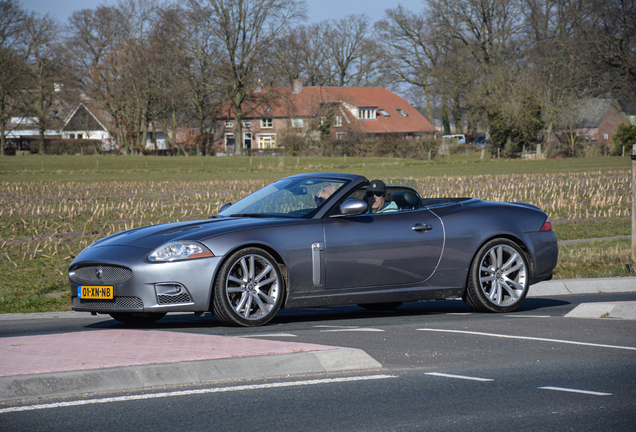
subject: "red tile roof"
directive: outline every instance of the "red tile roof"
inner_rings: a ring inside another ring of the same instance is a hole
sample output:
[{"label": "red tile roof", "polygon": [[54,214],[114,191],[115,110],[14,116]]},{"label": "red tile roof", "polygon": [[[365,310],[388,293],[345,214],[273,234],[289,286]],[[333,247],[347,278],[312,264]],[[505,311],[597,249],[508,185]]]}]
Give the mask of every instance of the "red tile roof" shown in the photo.
[{"label": "red tile roof", "polygon": [[[353,116],[350,111],[343,109],[347,116],[361,132],[372,133],[407,133],[436,132],[434,126],[406,100],[383,87],[303,87],[299,93],[293,93],[293,87],[264,89],[260,92],[254,92],[255,100],[245,104],[244,111],[244,119],[270,117],[274,118],[309,117],[315,117],[324,104],[340,104],[345,103],[357,108],[374,108],[376,112],[376,120],[361,120]],[[233,118],[233,109],[224,109],[221,118]],[[382,115],[380,110],[386,112],[389,116]]]}]

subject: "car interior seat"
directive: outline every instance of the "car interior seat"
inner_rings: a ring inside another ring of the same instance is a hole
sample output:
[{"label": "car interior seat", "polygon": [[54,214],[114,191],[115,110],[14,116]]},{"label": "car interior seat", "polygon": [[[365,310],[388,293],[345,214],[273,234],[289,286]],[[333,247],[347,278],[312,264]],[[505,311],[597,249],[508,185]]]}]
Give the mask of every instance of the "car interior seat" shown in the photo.
[{"label": "car interior seat", "polygon": [[396,203],[400,210],[411,210],[421,208],[422,204],[417,195],[410,191],[406,190],[400,190],[391,194],[392,200]]}]

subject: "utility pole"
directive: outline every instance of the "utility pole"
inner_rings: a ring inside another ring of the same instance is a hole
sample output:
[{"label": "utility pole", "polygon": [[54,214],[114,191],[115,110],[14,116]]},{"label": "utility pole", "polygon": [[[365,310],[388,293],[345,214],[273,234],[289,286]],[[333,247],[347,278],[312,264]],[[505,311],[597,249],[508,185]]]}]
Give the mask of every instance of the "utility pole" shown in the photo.
[{"label": "utility pole", "polygon": [[631,271],[636,273],[636,144],[634,144],[632,149],[632,153],[631,157],[632,161],[632,256]]}]

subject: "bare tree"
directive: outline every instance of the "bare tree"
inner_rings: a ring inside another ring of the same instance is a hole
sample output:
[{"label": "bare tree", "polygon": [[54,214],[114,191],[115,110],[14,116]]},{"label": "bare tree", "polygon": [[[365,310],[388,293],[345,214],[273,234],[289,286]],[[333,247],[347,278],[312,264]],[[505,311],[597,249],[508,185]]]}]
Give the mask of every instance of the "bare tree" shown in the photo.
[{"label": "bare tree", "polygon": [[211,40],[193,40],[193,45],[202,50],[210,43],[219,47],[218,56],[211,64],[213,72],[222,84],[223,91],[229,100],[235,116],[236,153],[240,154],[244,152],[242,138],[242,119],[244,115],[243,108],[253,93],[254,89],[259,86],[260,70],[276,38],[281,35],[286,27],[298,19],[304,18],[304,2],[296,0],[188,0],[188,10],[196,26],[203,30],[202,34],[209,35]]},{"label": "bare tree", "polygon": [[7,134],[8,134],[11,117],[17,114],[22,101],[20,95],[26,87],[27,66],[25,60],[25,49],[22,36],[27,15],[16,0],[0,0],[0,66],[0,112],[0,156],[4,154]]},{"label": "bare tree", "polygon": [[30,87],[27,93],[29,95],[28,108],[29,113],[37,119],[37,125],[39,133],[39,154],[45,154],[45,132],[60,118],[56,118],[60,109],[59,104],[62,100],[57,96],[63,87],[63,79],[61,71],[62,61],[62,52],[59,40],[60,29],[58,23],[48,16],[42,17],[33,15],[28,17],[25,26],[25,40],[27,47],[28,70],[30,81]]}]

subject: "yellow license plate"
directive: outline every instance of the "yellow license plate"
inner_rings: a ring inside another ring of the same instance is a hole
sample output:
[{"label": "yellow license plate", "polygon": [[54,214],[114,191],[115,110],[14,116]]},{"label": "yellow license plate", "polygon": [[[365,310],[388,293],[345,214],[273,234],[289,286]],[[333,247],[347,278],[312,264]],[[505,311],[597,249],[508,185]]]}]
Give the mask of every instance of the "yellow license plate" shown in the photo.
[{"label": "yellow license plate", "polygon": [[114,299],[114,291],[113,286],[78,286],[78,298],[83,299]]}]

